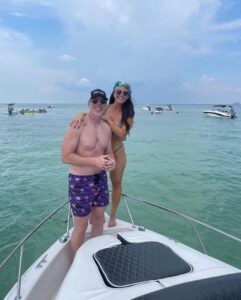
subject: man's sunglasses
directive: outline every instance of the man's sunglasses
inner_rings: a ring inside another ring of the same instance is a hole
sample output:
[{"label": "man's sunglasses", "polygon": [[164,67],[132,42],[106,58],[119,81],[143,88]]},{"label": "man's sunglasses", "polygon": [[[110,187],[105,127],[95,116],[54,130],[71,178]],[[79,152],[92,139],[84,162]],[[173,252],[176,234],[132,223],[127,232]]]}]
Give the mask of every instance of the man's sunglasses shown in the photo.
[{"label": "man's sunglasses", "polygon": [[117,95],[119,95],[123,94],[124,96],[128,96],[129,94],[129,92],[127,91],[123,91],[118,89],[115,91]]},{"label": "man's sunglasses", "polygon": [[93,104],[97,104],[98,102],[104,105],[105,104],[107,103],[107,100],[102,98],[103,99],[91,99],[91,101]]}]

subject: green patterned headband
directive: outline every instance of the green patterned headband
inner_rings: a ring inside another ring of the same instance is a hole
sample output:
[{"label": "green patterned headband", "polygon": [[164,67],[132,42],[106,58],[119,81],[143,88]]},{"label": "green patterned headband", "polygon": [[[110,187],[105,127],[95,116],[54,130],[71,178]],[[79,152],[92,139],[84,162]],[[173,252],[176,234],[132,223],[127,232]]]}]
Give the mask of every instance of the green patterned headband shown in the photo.
[{"label": "green patterned headband", "polygon": [[115,87],[121,86],[125,87],[128,91],[130,94],[131,92],[131,88],[129,84],[125,82],[124,82],[119,81],[115,82],[113,89],[114,90],[117,88]]}]

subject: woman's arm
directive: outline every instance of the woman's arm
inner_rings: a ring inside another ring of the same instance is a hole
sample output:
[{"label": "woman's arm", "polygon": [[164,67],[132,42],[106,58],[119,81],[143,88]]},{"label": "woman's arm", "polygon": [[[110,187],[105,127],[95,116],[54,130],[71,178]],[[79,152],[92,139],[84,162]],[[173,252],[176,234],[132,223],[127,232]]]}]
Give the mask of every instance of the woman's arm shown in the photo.
[{"label": "woman's arm", "polygon": [[82,122],[83,122],[85,118],[86,114],[85,112],[79,112],[77,116],[74,117],[74,119],[72,119],[70,123],[70,127],[74,128],[78,128],[76,129],[80,128],[81,121]]},{"label": "woman's arm", "polygon": [[[103,119],[108,123],[110,127],[112,132],[113,132],[121,139],[125,138],[128,133],[126,129],[125,123],[124,125],[123,123],[121,127],[117,124],[116,123],[112,117],[108,116],[104,116],[104,118]],[[127,122],[128,122],[130,126],[130,127],[129,131],[133,125],[133,118],[128,118]]]}]

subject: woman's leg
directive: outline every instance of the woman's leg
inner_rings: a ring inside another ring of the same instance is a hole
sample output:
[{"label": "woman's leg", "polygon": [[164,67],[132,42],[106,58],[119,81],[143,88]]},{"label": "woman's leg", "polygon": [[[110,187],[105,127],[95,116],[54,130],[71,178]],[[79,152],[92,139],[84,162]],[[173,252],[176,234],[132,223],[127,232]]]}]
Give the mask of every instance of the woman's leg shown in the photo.
[{"label": "woman's leg", "polygon": [[116,166],[114,170],[110,172],[110,176],[112,184],[112,205],[111,209],[110,218],[108,225],[108,227],[112,227],[116,226],[116,212],[121,198],[122,190],[122,178],[126,163],[126,159],[125,150],[123,146],[119,151],[115,153]]}]

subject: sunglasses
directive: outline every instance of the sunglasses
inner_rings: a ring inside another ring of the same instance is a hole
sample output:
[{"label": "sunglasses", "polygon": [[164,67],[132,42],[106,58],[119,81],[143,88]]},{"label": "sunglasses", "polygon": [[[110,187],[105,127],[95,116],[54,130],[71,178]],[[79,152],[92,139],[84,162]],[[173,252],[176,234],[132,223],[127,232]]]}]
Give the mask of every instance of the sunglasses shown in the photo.
[{"label": "sunglasses", "polygon": [[118,89],[115,91],[117,95],[119,95],[123,94],[123,96],[128,96],[129,94],[129,92],[127,91],[123,91]]},{"label": "sunglasses", "polygon": [[106,105],[107,101],[106,99],[91,99],[91,101],[93,104],[97,104],[98,102],[104,105],[105,103]]}]

